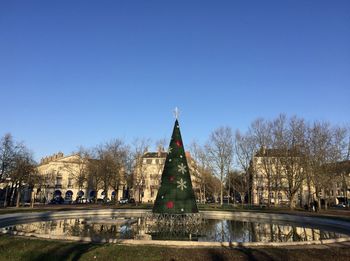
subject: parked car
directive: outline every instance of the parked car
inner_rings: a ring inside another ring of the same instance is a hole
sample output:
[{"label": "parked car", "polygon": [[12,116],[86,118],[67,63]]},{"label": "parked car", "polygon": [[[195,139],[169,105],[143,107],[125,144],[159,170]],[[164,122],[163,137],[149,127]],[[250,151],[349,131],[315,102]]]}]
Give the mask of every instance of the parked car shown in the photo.
[{"label": "parked car", "polygon": [[84,197],[80,197],[76,199],[75,203],[88,203],[88,199]]},{"label": "parked car", "polygon": [[225,204],[232,203],[233,202],[233,198],[228,196],[224,196],[223,199],[223,203],[227,203]]},{"label": "parked car", "polygon": [[215,203],[215,199],[213,198],[207,198],[206,201],[206,203]]},{"label": "parked car", "polygon": [[335,206],[335,207],[340,208],[346,208],[346,204],[344,203],[340,203],[336,205]]},{"label": "parked car", "polygon": [[127,198],[123,198],[119,200],[119,204],[127,204],[128,203],[128,199]]},{"label": "parked car", "polygon": [[64,202],[64,201],[63,197],[56,197],[52,199],[49,203],[50,204],[63,204]]},{"label": "parked car", "polygon": [[66,204],[72,204],[72,199],[65,199],[63,203]]}]

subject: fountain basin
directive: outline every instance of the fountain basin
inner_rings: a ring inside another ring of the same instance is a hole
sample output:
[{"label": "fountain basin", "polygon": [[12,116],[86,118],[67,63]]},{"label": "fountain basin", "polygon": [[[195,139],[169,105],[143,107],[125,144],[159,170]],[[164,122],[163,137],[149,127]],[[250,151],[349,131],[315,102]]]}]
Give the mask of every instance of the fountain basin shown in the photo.
[{"label": "fountain basin", "polygon": [[0,231],[5,234],[26,236],[50,239],[106,243],[114,243],[136,245],[156,245],[190,247],[214,247],[225,246],[229,247],[242,246],[276,246],[322,244],[350,241],[350,222],[335,219],[284,214],[270,213],[246,212],[202,211],[203,218],[207,221],[204,234],[197,237],[183,238],[175,240],[154,240],[148,235],[138,230],[139,219],[150,213],[150,210],[120,209],[101,209],[99,210],[79,210],[50,212],[22,213],[8,214],[0,216]]}]

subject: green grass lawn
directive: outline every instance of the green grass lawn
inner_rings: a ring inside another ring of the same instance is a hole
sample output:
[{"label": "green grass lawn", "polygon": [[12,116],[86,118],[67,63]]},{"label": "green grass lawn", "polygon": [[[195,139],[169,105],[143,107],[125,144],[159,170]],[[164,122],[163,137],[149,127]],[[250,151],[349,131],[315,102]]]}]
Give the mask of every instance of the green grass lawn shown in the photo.
[{"label": "green grass lawn", "polygon": [[295,260],[350,260],[350,246],[345,244],[332,247],[326,246],[320,246],[308,248],[215,248],[207,249],[201,248],[193,249],[140,246],[125,246],[113,244],[100,244],[46,240],[0,235],[0,260],[12,261],[17,260],[99,260],[121,260],[125,261],[148,260],[184,260],[188,261],[197,260]]}]

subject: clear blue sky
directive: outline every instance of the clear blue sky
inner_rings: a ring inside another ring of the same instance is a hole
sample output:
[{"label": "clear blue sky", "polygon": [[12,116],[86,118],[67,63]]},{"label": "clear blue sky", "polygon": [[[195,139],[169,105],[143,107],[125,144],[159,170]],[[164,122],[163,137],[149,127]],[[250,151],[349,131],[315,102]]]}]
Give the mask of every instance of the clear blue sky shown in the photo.
[{"label": "clear blue sky", "polygon": [[114,1],[13,1],[1,0],[0,5],[0,94],[1,113],[0,136],[10,131],[17,140],[23,140],[35,153],[36,158],[59,151],[69,153],[81,145],[89,147],[119,136],[129,142],[135,137],[170,138],[173,122],[172,110],[176,105],[181,109],[180,123],[185,144],[189,144],[194,138],[203,143],[215,128],[225,125],[245,130],[256,117],[272,118],[281,113],[303,117],[308,120],[328,120],[335,124],[349,123],[350,105],[350,1],[279,1]]}]

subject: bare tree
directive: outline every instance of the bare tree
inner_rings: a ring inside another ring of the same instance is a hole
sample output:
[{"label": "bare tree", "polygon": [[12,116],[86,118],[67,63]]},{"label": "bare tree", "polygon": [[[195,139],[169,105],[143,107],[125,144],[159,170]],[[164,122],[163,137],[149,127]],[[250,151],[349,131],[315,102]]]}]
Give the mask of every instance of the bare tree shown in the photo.
[{"label": "bare tree", "polygon": [[255,140],[253,136],[249,130],[246,134],[242,134],[238,129],[236,132],[234,145],[235,157],[236,161],[245,174],[246,181],[244,183],[247,187],[246,189],[248,193],[248,203],[252,204],[251,203],[251,187],[252,179],[254,171],[253,167],[252,160],[257,150],[257,146]]},{"label": "bare tree", "polygon": [[7,186],[4,201],[4,205],[7,206],[9,201],[14,202],[16,199],[16,205],[18,208],[20,201],[21,193],[24,187],[30,190],[32,190],[34,186],[40,183],[39,175],[38,177],[37,173],[36,164],[33,158],[33,155],[24,144],[14,141],[11,134],[5,134],[0,143],[0,182],[6,181]]},{"label": "bare tree", "polygon": [[329,172],[325,164],[335,163],[345,158],[347,148],[346,137],[346,129],[338,127],[333,127],[327,122],[315,122],[308,130],[307,164],[308,174],[316,191],[314,198],[317,199],[320,205],[321,198],[325,196],[327,190],[329,190],[332,184],[331,180],[337,177],[335,173],[334,173],[333,177],[325,174]]},{"label": "bare tree", "polygon": [[80,147],[78,151],[74,153],[73,152],[74,158],[74,160],[69,162],[65,162],[63,166],[63,169],[69,173],[70,177],[72,177],[80,190],[83,189],[87,181],[88,175],[88,167],[89,161],[91,157],[90,152],[86,149],[82,147]]},{"label": "bare tree", "polygon": [[296,117],[293,117],[289,120],[288,129],[285,135],[285,142],[281,144],[281,153],[280,162],[282,163],[283,173],[282,180],[283,188],[288,198],[290,204],[290,208],[293,209],[295,206],[295,196],[300,190],[304,181],[305,177],[304,167],[305,163],[304,149],[306,145],[306,141],[305,137],[306,131],[306,126],[304,120]]},{"label": "bare tree", "polygon": [[14,166],[11,170],[10,177],[11,175],[11,181],[15,186],[15,191],[13,191],[14,194],[16,190],[17,197],[16,202],[16,207],[19,207],[20,204],[21,194],[24,186],[30,190],[37,184],[39,179],[35,161],[33,160],[33,156],[31,152],[30,153],[24,145],[21,150],[15,154],[14,159]]},{"label": "bare tree", "polygon": [[125,185],[126,184],[127,176],[127,168],[129,152],[130,151],[129,146],[126,145],[123,141],[119,140],[115,140],[108,144],[107,145],[107,152],[110,156],[112,160],[111,159],[111,164],[110,166],[113,171],[114,175],[111,175],[110,181],[109,185],[113,188],[116,196],[118,195],[119,189],[121,185]]},{"label": "bare tree", "polygon": [[145,184],[145,171],[146,165],[143,161],[143,157],[146,152],[147,152],[151,142],[151,140],[146,138],[142,138],[140,139],[136,139],[133,141],[130,156],[129,165],[130,169],[130,173],[132,173],[132,177],[133,185],[132,183],[133,190],[138,192],[138,202],[142,203],[142,195]]},{"label": "bare tree", "polygon": [[0,173],[0,182],[4,180],[9,177],[9,174],[11,170],[14,166],[14,159],[16,152],[19,148],[19,146],[13,141],[13,137],[9,132],[2,137],[0,144],[0,168],[1,166]]},{"label": "bare tree", "polygon": [[[88,161],[87,170],[88,175],[87,176],[88,188],[92,188],[92,190],[96,192],[101,188],[103,188],[103,174],[101,166],[99,161],[98,156],[93,153],[91,154],[92,158]],[[96,198],[94,198],[98,195],[94,195],[93,199],[91,200],[96,200]]]},{"label": "bare tree", "polygon": [[208,155],[208,157],[215,175],[219,178],[221,184],[220,187],[220,202],[222,206],[223,202],[223,194],[225,177],[230,169],[232,163],[233,153],[233,137],[231,128],[227,127],[220,127],[212,132],[209,139],[208,143],[206,144],[206,148]]},{"label": "bare tree", "polygon": [[94,160],[90,160],[90,171],[92,171],[92,180],[95,187],[96,193],[100,187],[105,194],[104,199],[106,202],[107,198],[107,193],[110,186],[112,186],[118,193],[119,186],[121,182],[125,180],[124,171],[126,167],[127,147],[121,139],[115,139],[107,143],[102,144],[93,149]]},{"label": "bare tree", "polygon": [[200,145],[195,141],[193,141],[190,146],[190,150],[191,154],[197,165],[198,170],[200,174],[200,201],[205,204],[206,200],[207,190],[208,184],[211,180],[210,176],[212,175],[212,171],[210,167],[210,162],[209,164],[208,156],[205,150],[205,148]]},{"label": "bare tree", "polygon": [[243,205],[245,201],[245,197],[248,192],[249,192],[248,187],[249,189],[247,182],[248,182],[246,173],[242,171],[230,171],[230,172],[227,178],[229,183],[233,184],[234,199],[235,201],[235,195],[238,193],[240,197],[241,203]]},{"label": "bare tree", "polygon": [[266,182],[267,195],[268,195],[267,205],[270,206],[271,202],[271,193],[273,181],[274,174],[274,170],[271,163],[271,159],[273,158],[274,151],[271,149],[272,147],[271,123],[266,121],[260,118],[253,122],[250,128],[250,131],[253,137],[254,141],[260,149],[257,153],[258,158],[260,162],[257,162],[260,173],[255,173],[255,176],[261,176]]}]

